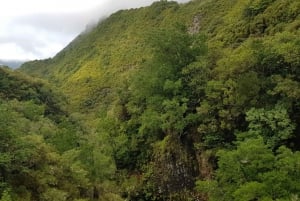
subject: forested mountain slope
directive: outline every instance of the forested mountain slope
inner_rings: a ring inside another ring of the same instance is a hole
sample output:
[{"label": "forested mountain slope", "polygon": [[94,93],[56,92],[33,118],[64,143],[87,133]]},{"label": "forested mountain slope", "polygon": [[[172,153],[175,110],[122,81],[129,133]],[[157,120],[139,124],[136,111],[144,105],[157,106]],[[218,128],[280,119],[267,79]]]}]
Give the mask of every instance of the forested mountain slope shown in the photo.
[{"label": "forested mountain slope", "polygon": [[84,139],[84,129],[74,118],[68,117],[68,113],[65,109],[66,102],[62,95],[52,90],[48,84],[40,80],[37,80],[17,72],[13,72],[7,68],[0,68],[0,188],[2,196],[1,201],[20,200],[74,200],[82,198],[91,198],[89,190],[91,186],[84,160],[80,160],[82,152],[78,152],[78,147],[84,148],[89,145]]},{"label": "forested mountain slope", "polygon": [[[67,97],[66,111],[82,128],[84,135],[83,142],[77,142],[77,152],[83,156],[80,160],[86,172],[86,176],[89,180],[89,187],[82,195],[91,200],[168,200],[250,200],[297,200],[300,196],[300,138],[299,134],[300,108],[300,2],[293,0],[195,0],[186,4],[164,1],[157,2],[148,7],[120,11],[100,22],[93,29],[78,36],[73,42],[51,59],[29,62],[23,65],[20,70],[32,76],[45,79]],[[60,149],[73,139],[60,144]],[[73,200],[69,196],[60,200]]]}]

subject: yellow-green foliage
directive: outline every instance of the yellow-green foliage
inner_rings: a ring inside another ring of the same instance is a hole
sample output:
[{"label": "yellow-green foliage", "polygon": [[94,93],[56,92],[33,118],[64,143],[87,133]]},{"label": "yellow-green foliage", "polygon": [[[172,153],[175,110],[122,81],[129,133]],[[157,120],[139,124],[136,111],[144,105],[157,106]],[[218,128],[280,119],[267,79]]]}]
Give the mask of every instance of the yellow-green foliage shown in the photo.
[{"label": "yellow-green foliage", "polygon": [[[59,86],[68,97],[73,108],[93,108],[99,104],[111,103],[113,101],[110,95],[115,92],[116,88],[122,88],[131,73],[145,62],[152,58],[152,51],[146,41],[151,31],[156,28],[170,26],[179,22],[189,25],[193,16],[197,11],[190,13],[186,8],[175,3],[160,3],[156,2],[150,7],[146,8],[126,10],[117,12],[99,23],[92,31],[80,34],[74,41],[55,57],[50,60],[29,62],[22,66],[21,70],[30,74],[45,78]],[[178,19],[177,12],[182,13]],[[192,18],[187,19],[186,13]]]},{"label": "yellow-green foliage", "polygon": [[[25,104],[10,100],[10,104],[21,104],[12,109],[26,118],[23,122],[36,122],[43,124],[43,135],[52,146],[47,146],[38,138],[31,136],[47,153],[46,158],[50,163],[69,165],[72,170],[66,169],[69,181],[88,186],[85,193],[99,200],[120,200],[119,192],[124,198],[133,201],[197,200],[209,196],[211,200],[227,200],[288,199],[299,195],[298,167],[299,151],[300,87],[300,2],[292,0],[195,0],[185,4],[166,1],[155,2],[150,7],[118,11],[99,23],[92,29],[81,34],[63,50],[51,59],[29,62],[23,65],[20,70],[48,81],[67,96],[69,117],[61,118],[58,125],[50,120],[41,120],[41,115],[46,106],[32,100],[37,97],[47,97],[50,92],[31,83],[21,82],[23,90],[15,89],[18,101],[24,101],[19,94],[32,95]],[[62,187],[45,188],[40,196],[49,201],[54,194],[58,200],[64,200],[67,193],[79,193],[69,182]],[[3,75],[1,96],[16,96],[8,90],[17,84]],[[199,196],[193,189],[195,179],[207,178],[212,180],[198,182]],[[203,160],[202,150],[217,154]],[[72,161],[65,160],[71,155],[76,157]],[[58,182],[57,177],[46,178]],[[119,191],[114,185],[123,186]],[[5,154],[2,160],[8,161]],[[40,131],[35,126],[33,131]],[[53,161],[50,156],[56,156]],[[55,133],[50,132],[52,127]],[[24,123],[19,127],[24,128]]]},{"label": "yellow-green foliage", "polygon": [[[229,47],[236,47],[250,36],[256,37],[274,33],[283,30],[287,27],[294,32],[299,29],[299,2],[290,0],[286,1],[257,0],[227,1],[223,0],[211,1],[201,1],[197,0],[180,6],[174,2],[157,2],[149,7],[120,11],[101,21],[91,31],[83,32],[69,45],[54,58],[42,61],[35,61],[24,64],[20,69],[24,72],[47,79],[61,88],[68,97],[72,109],[94,108],[99,106],[107,108],[114,100],[116,89],[124,87],[130,75],[144,63],[152,59],[152,51],[146,40],[151,31],[160,27],[169,27],[179,23],[191,27],[196,26],[202,32],[206,33],[209,37],[209,43],[215,44],[220,42]],[[226,51],[231,52],[231,48]]]}]

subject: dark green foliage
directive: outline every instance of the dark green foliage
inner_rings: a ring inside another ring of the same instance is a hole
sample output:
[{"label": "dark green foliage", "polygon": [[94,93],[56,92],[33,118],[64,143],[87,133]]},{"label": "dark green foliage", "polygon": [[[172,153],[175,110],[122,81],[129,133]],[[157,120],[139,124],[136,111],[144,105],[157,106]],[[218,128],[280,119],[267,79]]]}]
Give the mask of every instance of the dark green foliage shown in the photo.
[{"label": "dark green foliage", "polygon": [[21,101],[31,101],[36,104],[44,105],[45,109],[44,114],[51,117],[55,118],[56,115],[64,115],[64,109],[65,101],[63,96],[54,91],[43,81],[39,80],[35,80],[22,74],[18,72],[13,72],[7,69],[0,68],[0,98],[5,99],[15,99]]},{"label": "dark green foliage", "polygon": [[[299,193],[299,185],[297,181],[295,181],[295,175],[292,171],[298,174],[298,170],[294,169],[297,165],[292,165],[293,161],[299,159],[299,152],[294,153],[289,149],[285,147],[279,147],[277,154],[272,153],[272,150],[263,142],[262,138],[257,138],[255,139],[249,139],[239,143],[236,150],[228,151],[221,151],[217,154],[220,158],[218,165],[219,167],[216,173],[216,177],[214,183],[210,181],[198,181],[197,186],[200,191],[207,192],[210,196],[210,200],[250,200],[257,199],[261,200],[284,199],[290,199]],[[282,164],[288,161],[292,162],[287,166]],[[289,156],[285,155],[289,152]]]},{"label": "dark green foliage", "polygon": [[[65,112],[58,112],[53,108],[48,107],[49,100],[58,108],[65,103],[56,101],[61,100],[47,88],[41,89],[43,83],[33,81],[28,76],[25,80],[24,75],[19,73],[11,72],[5,69],[3,75],[3,84],[8,83],[9,88],[1,88],[2,97],[0,99],[0,184],[1,200],[75,200],[80,198],[90,200],[94,199],[93,190],[92,176],[81,157],[83,153],[83,149],[78,149],[79,146],[85,147],[90,143],[83,140],[83,128],[78,121],[78,119],[67,117]],[[47,93],[47,99],[41,98],[44,94]],[[29,92],[33,92],[31,97],[26,96]],[[24,88],[20,89],[20,83],[23,83]],[[50,114],[46,111],[50,110]],[[102,161],[101,164],[106,165]]]},{"label": "dark green foliage", "polygon": [[[1,126],[0,185],[3,199],[22,200],[122,200],[141,201],[234,200],[238,201],[257,200],[298,200],[300,196],[299,174],[300,126],[300,59],[299,21],[300,7],[299,1],[289,0],[247,0],[239,1],[213,0],[195,0],[185,4],[166,1],[155,2],[149,7],[119,11],[101,22],[93,29],[80,35],[68,46],[52,59],[29,62],[21,66],[21,71],[47,80],[51,85],[5,69],[0,69]],[[55,86],[65,95],[65,99],[48,86]]]},{"label": "dark green foliage", "polygon": [[251,0],[247,6],[244,11],[246,17],[253,17],[265,11],[268,6],[273,2],[275,1],[273,0]]}]

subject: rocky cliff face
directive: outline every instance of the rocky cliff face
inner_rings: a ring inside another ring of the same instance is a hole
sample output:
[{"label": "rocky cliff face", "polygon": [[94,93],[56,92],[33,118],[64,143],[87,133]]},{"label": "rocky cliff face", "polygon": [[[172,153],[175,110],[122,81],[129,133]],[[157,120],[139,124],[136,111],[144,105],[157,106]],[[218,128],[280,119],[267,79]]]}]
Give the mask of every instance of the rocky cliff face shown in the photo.
[{"label": "rocky cliff face", "polygon": [[182,144],[179,139],[174,137],[168,136],[157,146],[155,150],[153,166],[154,166],[154,171],[153,178],[158,187],[158,191],[164,194],[173,193],[177,193],[185,190],[186,189],[191,189],[194,185],[194,179],[197,174],[198,176],[198,170],[195,163],[194,157]]}]

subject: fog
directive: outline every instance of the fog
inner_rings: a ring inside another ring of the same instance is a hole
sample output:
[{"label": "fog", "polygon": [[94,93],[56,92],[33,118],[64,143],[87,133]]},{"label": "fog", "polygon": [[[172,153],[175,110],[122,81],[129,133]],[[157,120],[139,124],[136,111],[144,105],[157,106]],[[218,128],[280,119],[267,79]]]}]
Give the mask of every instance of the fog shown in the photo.
[{"label": "fog", "polygon": [[[101,18],[105,17],[118,10],[122,9],[135,8],[149,5],[155,1],[151,0],[42,0],[29,0],[25,1],[12,0],[1,3],[0,22],[0,60],[28,60],[48,58],[53,56],[63,48],[90,24],[95,23]],[[179,0],[180,3],[188,2],[188,0]]]}]

